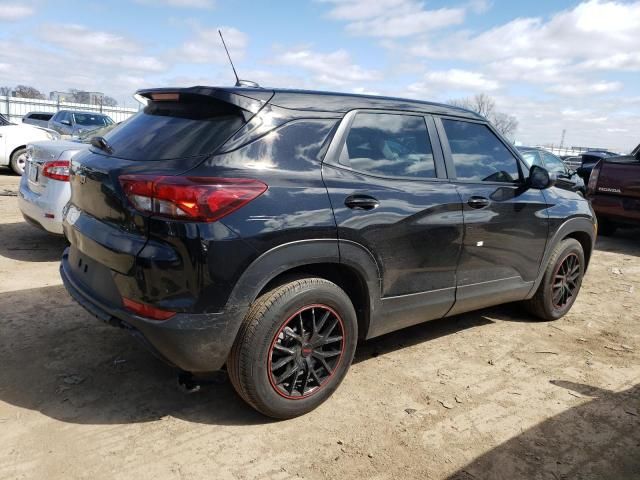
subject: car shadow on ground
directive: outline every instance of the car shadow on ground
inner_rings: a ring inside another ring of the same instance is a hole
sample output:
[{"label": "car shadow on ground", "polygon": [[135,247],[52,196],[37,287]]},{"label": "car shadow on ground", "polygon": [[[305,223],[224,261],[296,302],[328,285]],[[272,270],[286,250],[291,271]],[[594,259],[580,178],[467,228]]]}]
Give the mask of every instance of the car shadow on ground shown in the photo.
[{"label": "car shadow on ground", "polygon": [[7,223],[0,224],[0,256],[16,260],[30,262],[46,262],[59,260],[66,245],[65,239],[61,236],[52,235],[24,221],[25,222]]},{"label": "car shadow on ground", "polygon": [[551,383],[580,397],[585,402],[544,421],[485,453],[449,477],[449,480],[470,480],[485,479],[498,480],[531,479],[635,479],[640,478],[640,383],[622,392],[613,392],[586,385],[552,379]]},{"label": "car shadow on ground", "polygon": [[[225,375],[214,384],[206,386],[196,394],[187,395],[177,387],[177,371],[156,359],[123,330],[106,325],[93,318],[72,300],[62,285],[57,285],[0,294],[0,374],[0,400],[19,407],[36,411],[61,421],[82,424],[116,424],[151,422],[167,416],[204,424],[239,425],[267,423],[272,421],[247,406],[236,394]],[[489,324],[496,320],[512,320],[517,314],[517,307],[504,306],[483,311],[430,322],[386,335],[359,345],[355,361],[360,362],[395,350],[467,329]]]},{"label": "car shadow on ground", "polygon": [[599,235],[596,244],[596,250],[619,253],[627,255],[640,256],[640,228],[622,228],[624,229],[619,229],[611,236],[606,236]]}]

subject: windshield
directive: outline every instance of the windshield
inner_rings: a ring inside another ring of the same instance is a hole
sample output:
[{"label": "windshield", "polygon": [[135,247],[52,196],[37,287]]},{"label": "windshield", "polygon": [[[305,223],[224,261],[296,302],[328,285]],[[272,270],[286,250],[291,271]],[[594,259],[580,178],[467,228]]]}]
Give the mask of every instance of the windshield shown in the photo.
[{"label": "windshield", "polygon": [[87,126],[103,126],[108,125],[111,123],[108,118],[108,117],[101,115],[85,113],[73,113],[76,125]]},{"label": "windshield", "polygon": [[78,139],[84,143],[90,143],[90,139],[94,137],[107,135],[106,134],[122,123],[122,122],[115,124],[107,125],[107,126],[96,129],[89,131],[83,133],[78,136]]}]

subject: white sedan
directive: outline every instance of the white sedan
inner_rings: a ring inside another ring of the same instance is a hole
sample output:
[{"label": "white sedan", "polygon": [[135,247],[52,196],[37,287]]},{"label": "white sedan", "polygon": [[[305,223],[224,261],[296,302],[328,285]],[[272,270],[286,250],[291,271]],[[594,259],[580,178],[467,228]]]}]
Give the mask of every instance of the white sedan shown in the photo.
[{"label": "white sedan", "polygon": [[57,140],[61,137],[55,132],[31,125],[27,124],[14,124],[10,122],[2,115],[0,115],[0,166],[10,166],[17,174],[22,175],[26,161],[26,148],[27,144],[37,141]]}]

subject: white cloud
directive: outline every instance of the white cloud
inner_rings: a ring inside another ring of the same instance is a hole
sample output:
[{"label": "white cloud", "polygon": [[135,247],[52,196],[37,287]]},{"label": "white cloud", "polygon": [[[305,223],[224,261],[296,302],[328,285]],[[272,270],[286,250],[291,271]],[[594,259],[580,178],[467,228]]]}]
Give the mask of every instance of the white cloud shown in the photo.
[{"label": "white cloud", "polygon": [[552,86],[546,89],[547,92],[572,96],[578,96],[609,93],[621,90],[624,85],[620,82],[611,82],[599,81],[601,82],[582,83],[568,82],[561,84]]},{"label": "white cloud", "polygon": [[422,81],[411,84],[408,88],[409,91],[417,94],[432,93],[436,91],[463,91],[471,93],[477,93],[493,91],[500,87],[499,83],[486,77],[485,75],[479,72],[456,69],[452,69],[444,71],[436,71],[425,74]]},{"label": "white cloud", "polygon": [[147,5],[160,6],[165,6],[183,8],[189,8],[210,9],[215,6],[215,0],[134,0],[138,3]]},{"label": "white cloud", "polygon": [[346,50],[341,49],[330,53],[320,53],[305,49],[298,49],[282,53],[275,58],[274,63],[288,66],[301,68],[310,72],[314,75],[315,80],[323,84],[340,87],[354,83],[373,81],[381,78],[381,73],[376,70],[366,69],[358,65],[353,63],[349,54]]},{"label": "white cloud", "polygon": [[84,62],[121,68],[126,71],[143,72],[160,72],[166,70],[167,66],[160,60],[152,56],[141,54],[142,46],[130,38],[108,32],[93,30],[81,25],[71,24],[49,24],[39,28],[39,36],[50,44],[61,49],[61,53],[75,55],[82,57]]},{"label": "white cloud", "polygon": [[33,15],[35,11],[31,6],[24,5],[19,3],[14,3],[0,2],[0,21],[14,21],[22,19],[29,16]]},{"label": "white cloud", "polygon": [[246,48],[248,44],[248,35],[236,28],[223,26],[214,28],[196,28],[196,36],[182,45],[176,52],[177,60],[183,63],[221,63],[228,62],[218,31],[218,29],[222,30],[224,38],[233,60],[236,62],[244,57]]},{"label": "white cloud", "polygon": [[578,5],[573,9],[560,12],[547,21],[541,18],[519,18],[497,27],[476,35],[467,32],[463,32],[444,39],[433,45],[417,45],[409,49],[414,55],[437,58],[455,58],[474,62],[518,57],[543,58],[565,58],[577,60],[600,59],[620,53],[636,52],[638,48],[637,28],[640,23],[640,2],[626,3],[591,0]]},{"label": "white cloud", "polygon": [[443,8],[432,10],[426,10],[423,3],[413,0],[377,0],[373,2],[369,0],[323,0],[327,3],[334,4],[328,15],[333,19],[347,21],[346,30],[351,34],[364,36],[387,37],[405,37],[436,30],[453,25],[461,24],[464,20],[465,14],[465,8]]}]

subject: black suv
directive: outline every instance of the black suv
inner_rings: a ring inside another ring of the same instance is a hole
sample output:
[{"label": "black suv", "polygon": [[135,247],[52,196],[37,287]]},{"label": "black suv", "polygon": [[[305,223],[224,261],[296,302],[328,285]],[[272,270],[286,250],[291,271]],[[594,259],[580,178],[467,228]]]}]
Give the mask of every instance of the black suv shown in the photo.
[{"label": "black suv", "polygon": [[523,301],[541,319],[557,319],[567,312],[575,300],[594,245],[596,226],[590,204],[576,193],[553,187],[553,178],[540,166],[527,167],[520,155],[484,118],[463,109],[419,101],[343,94],[254,88],[193,87],[182,89],[156,89],[137,92],[147,106],[119,128],[93,141],[91,149],[74,157],[71,166],[72,197],[65,211],[65,233],[71,244],[62,257],[61,274],[69,293],[92,314],[135,335],[163,359],[183,371],[202,374],[226,367],[233,385],[243,399],[268,416],[287,418],[306,413],[326,400],[340,384],[350,366],[358,339],[367,339],[419,323],[506,302]]}]

